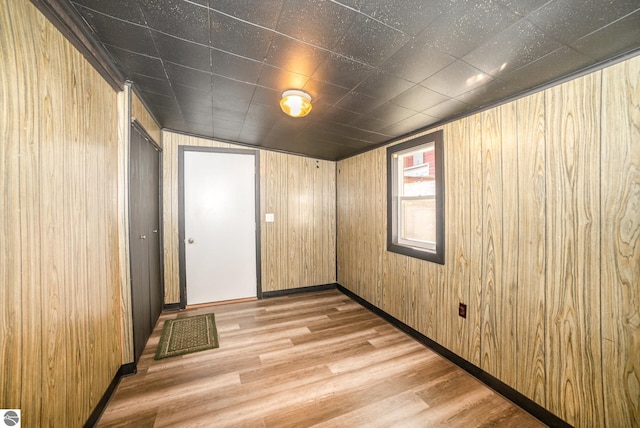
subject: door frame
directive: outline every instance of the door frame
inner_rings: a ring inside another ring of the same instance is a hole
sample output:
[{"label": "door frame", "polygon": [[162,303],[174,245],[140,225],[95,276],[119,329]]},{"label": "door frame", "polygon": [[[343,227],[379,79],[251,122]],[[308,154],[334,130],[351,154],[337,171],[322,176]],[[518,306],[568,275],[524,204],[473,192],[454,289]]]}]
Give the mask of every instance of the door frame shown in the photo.
[{"label": "door frame", "polygon": [[[163,164],[163,149],[150,135],[139,121],[135,118],[131,118],[128,131],[129,133],[127,140],[127,165],[126,170],[127,178],[126,183],[127,191],[127,220],[128,224],[127,257],[128,263],[129,279],[133,278],[133,266],[131,262],[131,249],[134,238],[131,232],[132,218],[132,209],[130,201],[131,195],[130,189],[131,179],[131,135],[133,131],[138,132],[147,143],[152,145],[158,156],[158,180],[157,184],[158,194],[158,233],[159,267],[161,299],[162,305],[161,311],[166,308],[165,299],[164,264],[163,221],[163,182],[162,178]],[[131,301],[130,307],[131,315],[130,333],[132,344],[133,359],[132,363],[137,364],[139,357],[136,358],[135,340],[134,336],[133,293],[133,285],[131,281],[129,283],[129,293]]]},{"label": "door frame", "polygon": [[185,223],[184,178],[184,152],[197,152],[220,153],[249,155],[254,157],[255,215],[255,244],[256,272],[256,294],[258,299],[262,299],[261,272],[261,247],[260,186],[260,150],[194,146],[186,146],[180,145],[178,148],[178,183],[179,227],[179,271],[180,293],[180,308],[184,309],[187,304],[186,267]]}]

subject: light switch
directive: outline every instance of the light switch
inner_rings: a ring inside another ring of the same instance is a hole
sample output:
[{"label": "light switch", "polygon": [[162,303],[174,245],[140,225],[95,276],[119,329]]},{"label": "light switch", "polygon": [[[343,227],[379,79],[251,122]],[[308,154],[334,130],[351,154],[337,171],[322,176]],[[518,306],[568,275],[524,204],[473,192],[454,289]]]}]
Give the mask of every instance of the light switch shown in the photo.
[{"label": "light switch", "polygon": [[275,218],[274,217],[274,213],[266,213],[265,218],[265,222],[274,222]]}]

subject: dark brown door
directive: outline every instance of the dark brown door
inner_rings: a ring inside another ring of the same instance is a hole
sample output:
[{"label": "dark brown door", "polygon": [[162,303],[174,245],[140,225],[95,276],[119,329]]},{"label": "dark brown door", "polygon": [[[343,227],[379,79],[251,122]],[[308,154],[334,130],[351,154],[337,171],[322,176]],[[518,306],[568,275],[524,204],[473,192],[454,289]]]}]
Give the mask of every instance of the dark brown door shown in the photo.
[{"label": "dark brown door", "polygon": [[154,144],[134,124],[131,129],[129,198],[130,226],[130,245],[133,333],[135,362],[137,362],[156,323],[162,308],[162,290],[160,228],[160,193],[159,189],[160,155]]}]

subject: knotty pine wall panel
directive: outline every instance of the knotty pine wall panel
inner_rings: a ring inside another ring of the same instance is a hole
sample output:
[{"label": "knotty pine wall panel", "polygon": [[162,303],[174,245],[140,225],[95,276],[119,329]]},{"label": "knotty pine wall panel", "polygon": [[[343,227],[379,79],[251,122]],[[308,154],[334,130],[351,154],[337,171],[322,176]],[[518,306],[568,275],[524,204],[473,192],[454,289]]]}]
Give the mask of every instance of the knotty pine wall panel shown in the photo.
[{"label": "knotty pine wall panel", "polygon": [[[271,151],[259,150],[260,166],[261,266],[263,292],[277,291],[336,282],[335,256],[336,252],[336,192],[335,163]],[[247,147],[172,132],[163,131],[163,211],[165,298],[167,304],[180,302],[179,278],[178,146],[193,146],[243,149]],[[266,224],[264,220],[266,213],[274,213],[276,222]]]},{"label": "knotty pine wall panel", "polygon": [[[640,56],[615,66],[444,125],[446,180],[446,264],[442,266],[386,251],[386,197],[379,198],[376,190],[386,195],[386,148],[382,148],[338,162],[338,283],[413,327],[576,426],[637,426],[640,396],[640,325],[638,318],[640,271],[639,233],[640,179],[640,98],[639,94]],[[469,304],[466,321],[457,316],[458,301]],[[361,245],[368,235],[381,237],[368,246]]]},{"label": "knotty pine wall panel", "polygon": [[640,215],[640,78],[640,58],[635,59],[603,70],[602,96],[601,185],[601,240],[600,271],[602,315],[602,359],[605,408],[605,419],[611,427],[640,427]]},{"label": "knotty pine wall panel", "polygon": [[2,117],[0,121],[3,199],[0,217],[2,226],[13,230],[2,238],[2,320],[12,319],[2,325],[3,384],[0,402],[1,408],[21,408],[23,426],[83,426],[121,366],[120,296],[118,255],[117,152],[117,94],[54,27],[28,2],[2,1],[0,8],[1,81]]}]

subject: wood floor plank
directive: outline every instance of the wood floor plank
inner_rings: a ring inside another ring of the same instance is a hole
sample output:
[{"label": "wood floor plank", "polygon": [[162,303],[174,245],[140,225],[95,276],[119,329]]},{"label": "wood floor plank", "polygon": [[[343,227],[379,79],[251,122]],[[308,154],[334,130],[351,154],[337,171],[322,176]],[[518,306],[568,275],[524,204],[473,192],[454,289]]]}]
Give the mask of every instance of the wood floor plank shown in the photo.
[{"label": "wood floor plank", "polygon": [[[99,427],[118,427],[132,425],[146,427],[183,426],[307,427],[468,426],[507,426],[530,427],[544,426],[537,420],[460,369],[335,289],[256,301],[197,308],[178,313],[163,313],[140,359],[137,374],[122,379],[99,422]],[[153,358],[165,320],[215,312],[220,348],[155,361]]]}]

